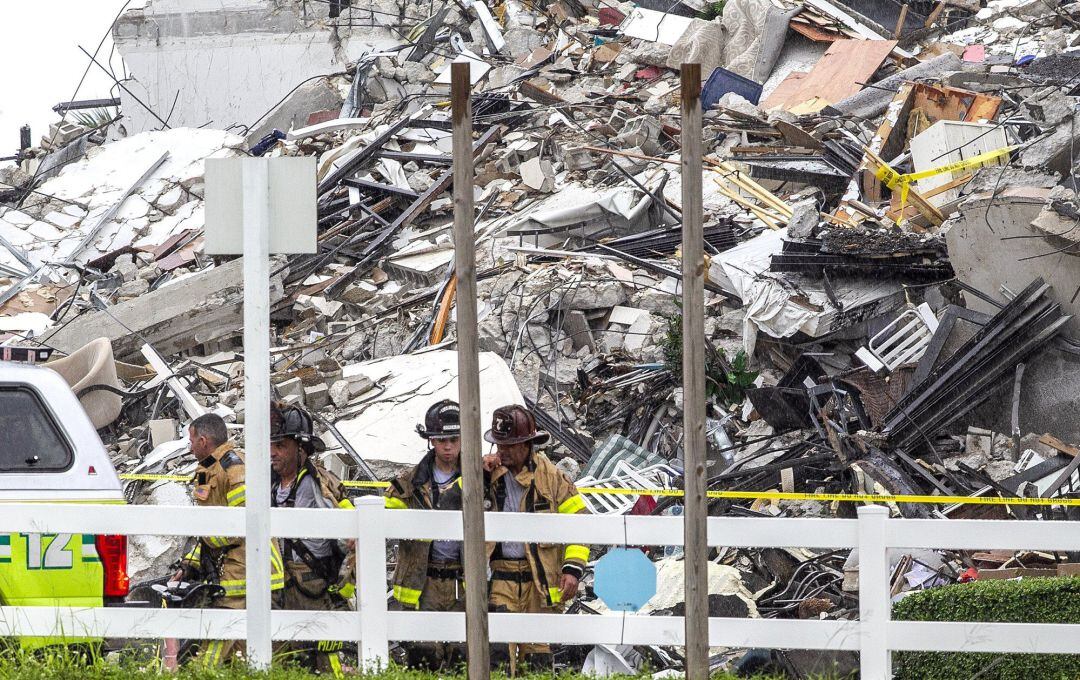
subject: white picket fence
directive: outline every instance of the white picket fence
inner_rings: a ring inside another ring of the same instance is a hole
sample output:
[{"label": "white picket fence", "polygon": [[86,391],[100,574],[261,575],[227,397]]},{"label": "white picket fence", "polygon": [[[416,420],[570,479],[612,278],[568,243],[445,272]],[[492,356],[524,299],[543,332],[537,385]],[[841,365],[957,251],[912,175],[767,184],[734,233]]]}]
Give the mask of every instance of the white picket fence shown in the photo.
[{"label": "white picket fence", "polygon": [[[892,650],[1052,653],[1076,653],[1080,624],[933,623],[891,621],[887,548],[1080,550],[1080,529],[1075,522],[1040,522],[889,519],[885,507],[860,507],[857,519],[709,518],[708,535],[711,546],[838,548],[859,548],[860,619],[855,621],[710,618],[710,646],[851,650],[859,652],[863,679],[890,678]],[[357,640],[364,663],[386,664],[389,641],[465,640],[464,613],[388,612],[385,544],[388,539],[462,539],[461,519],[457,512],[385,510],[379,497],[359,499],[356,510],[271,509],[271,532],[276,537],[356,538],[358,547],[358,612],[251,612],[251,616],[269,616],[274,640]],[[245,639],[247,632],[245,611],[108,608],[18,607],[0,606],[0,635],[142,638]],[[244,535],[244,509],[25,504],[0,506],[0,533],[80,533],[142,535]],[[680,646],[684,640],[683,618],[616,613],[601,615],[490,614],[491,642],[544,642],[581,645],[612,644]],[[485,518],[487,539],[603,545],[682,545],[683,530],[681,517],[527,515],[490,513]]]}]

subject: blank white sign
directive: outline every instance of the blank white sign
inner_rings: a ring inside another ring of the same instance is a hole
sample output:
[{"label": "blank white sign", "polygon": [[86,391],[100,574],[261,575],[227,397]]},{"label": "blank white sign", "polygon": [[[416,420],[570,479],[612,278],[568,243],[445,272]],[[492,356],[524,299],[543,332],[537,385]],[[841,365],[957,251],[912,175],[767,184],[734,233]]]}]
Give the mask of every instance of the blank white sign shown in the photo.
[{"label": "blank white sign", "polygon": [[317,208],[315,158],[310,156],[300,157],[251,158],[229,158],[207,159],[205,163],[205,237],[204,252],[210,255],[243,255],[243,166],[249,163],[264,163],[268,165],[270,232],[270,254],[297,254],[317,252],[316,234]]}]

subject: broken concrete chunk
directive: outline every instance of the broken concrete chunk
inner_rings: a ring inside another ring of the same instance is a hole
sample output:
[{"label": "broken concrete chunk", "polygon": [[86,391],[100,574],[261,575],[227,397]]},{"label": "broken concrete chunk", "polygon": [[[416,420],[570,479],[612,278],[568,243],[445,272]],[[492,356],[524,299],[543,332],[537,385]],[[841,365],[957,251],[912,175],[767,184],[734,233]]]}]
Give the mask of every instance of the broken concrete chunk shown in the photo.
[{"label": "broken concrete chunk", "polygon": [[614,142],[624,147],[638,147],[645,155],[653,155],[659,151],[659,139],[662,128],[658,120],[651,116],[640,116],[628,119]]},{"label": "broken concrete chunk", "polygon": [[342,409],[347,407],[351,398],[351,387],[349,382],[345,380],[337,380],[329,387],[329,398],[336,408]]},{"label": "broken concrete chunk", "polygon": [[164,419],[156,419],[149,422],[151,441],[152,446],[155,448],[160,445],[177,439],[177,422],[175,419],[168,418]]},{"label": "broken concrete chunk", "polygon": [[552,192],[555,187],[555,174],[552,165],[549,161],[537,157],[524,162],[518,167],[524,184],[532,189],[546,193]]},{"label": "broken concrete chunk", "polygon": [[319,384],[304,388],[304,402],[308,409],[317,410],[323,409],[330,405],[330,400],[329,387],[324,383],[317,383]]},{"label": "broken concrete chunk", "polygon": [[295,396],[303,398],[304,394],[304,387],[301,378],[297,377],[286,380],[276,385],[279,395],[283,398],[290,396]]},{"label": "broken concrete chunk", "polygon": [[142,278],[137,278],[126,282],[119,287],[116,292],[119,298],[134,298],[146,293],[149,289],[149,282]]},{"label": "broken concrete chunk", "polygon": [[812,198],[795,203],[791,206],[793,212],[787,223],[788,235],[796,239],[811,239],[814,231],[819,224],[820,218],[816,202]]},{"label": "broken concrete chunk", "polygon": [[137,278],[139,267],[134,263],[133,256],[129,254],[125,254],[117,257],[109,273],[120,274],[124,281],[131,281]]}]

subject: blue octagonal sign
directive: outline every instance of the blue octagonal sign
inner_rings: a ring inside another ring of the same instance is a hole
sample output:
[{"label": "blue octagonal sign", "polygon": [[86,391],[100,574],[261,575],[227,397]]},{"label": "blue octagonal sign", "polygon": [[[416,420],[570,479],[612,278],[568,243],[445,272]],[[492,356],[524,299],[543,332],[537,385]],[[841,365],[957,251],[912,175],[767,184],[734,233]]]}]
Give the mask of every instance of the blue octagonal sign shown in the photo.
[{"label": "blue octagonal sign", "polygon": [[615,548],[608,552],[594,566],[594,589],[597,594],[611,610],[635,612],[641,609],[656,593],[656,567],[639,549]]}]

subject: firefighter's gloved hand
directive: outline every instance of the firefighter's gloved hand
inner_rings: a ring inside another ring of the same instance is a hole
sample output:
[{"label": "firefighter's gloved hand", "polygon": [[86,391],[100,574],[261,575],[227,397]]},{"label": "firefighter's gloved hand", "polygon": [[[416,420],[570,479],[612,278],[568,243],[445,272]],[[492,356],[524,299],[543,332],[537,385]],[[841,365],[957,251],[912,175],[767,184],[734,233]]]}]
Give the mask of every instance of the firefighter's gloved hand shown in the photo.
[{"label": "firefighter's gloved hand", "polygon": [[197,582],[202,580],[203,576],[199,569],[194,565],[184,562],[176,570],[173,574],[173,579],[177,581]]},{"label": "firefighter's gloved hand", "polygon": [[560,582],[560,589],[563,601],[565,602],[575,597],[578,591],[579,584],[579,580],[575,575],[563,573],[561,577]]}]

